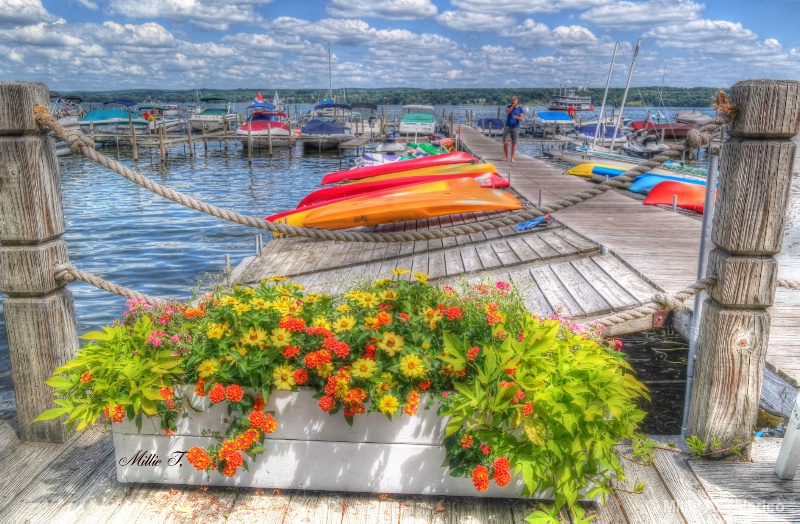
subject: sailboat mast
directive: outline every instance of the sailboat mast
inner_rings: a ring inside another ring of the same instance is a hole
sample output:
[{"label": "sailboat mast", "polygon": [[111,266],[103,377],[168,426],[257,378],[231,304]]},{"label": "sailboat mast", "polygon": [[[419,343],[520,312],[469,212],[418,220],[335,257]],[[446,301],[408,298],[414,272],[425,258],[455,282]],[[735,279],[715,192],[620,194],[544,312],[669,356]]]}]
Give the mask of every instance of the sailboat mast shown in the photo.
[{"label": "sailboat mast", "polygon": [[608,75],[605,90],[597,123],[595,133],[594,140],[592,144],[592,149],[594,149],[599,135],[600,127],[600,121],[603,117],[611,78],[615,62],[615,58],[618,50],[619,42],[615,42],[614,52],[613,52],[611,64]]},{"label": "sailboat mast", "polygon": [[[619,119],[616,128],[620,130],[623,119],[623,113],[628,94],[629,88],[634,70],[635,65],[640,47],[641,39],[639,39],[634,53],[628,77],[619,114]],[[609,151],[613,152],[617,131],[615,130],[612,136],[612,140]]]},{"label": "sailboat mast", "polygon": [[329,98],[332,102],[333,100],[332,87],[332,75],[331,54],[331,50],[330,43],[328,43],[329,65]]}]

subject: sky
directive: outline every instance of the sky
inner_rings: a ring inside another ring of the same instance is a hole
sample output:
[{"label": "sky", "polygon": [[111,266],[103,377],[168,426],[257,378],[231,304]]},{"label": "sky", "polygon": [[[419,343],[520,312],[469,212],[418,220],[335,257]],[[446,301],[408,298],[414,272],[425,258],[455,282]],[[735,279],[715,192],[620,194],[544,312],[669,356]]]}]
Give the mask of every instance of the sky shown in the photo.
[{"label": "sky", "polygon": [[625,87],[637,41],[642,40],[631,82],[631,86],[729,87],[736,81],[755,78],[800,79],[800,0],[468,0],[0,0],[0,80],[40,80],[54,91],[133,89],[256,89],[268,92],[285,88],[334,89],[388,87],[451,88],[484,87],[605,87],[615,45],[619,43],[610,86]]}]

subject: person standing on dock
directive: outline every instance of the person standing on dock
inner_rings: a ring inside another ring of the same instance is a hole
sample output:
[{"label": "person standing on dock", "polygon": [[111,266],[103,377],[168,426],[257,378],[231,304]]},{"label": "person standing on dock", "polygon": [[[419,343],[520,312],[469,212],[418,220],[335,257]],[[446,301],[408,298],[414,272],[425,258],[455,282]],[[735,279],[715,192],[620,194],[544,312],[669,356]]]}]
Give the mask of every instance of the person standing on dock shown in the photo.
[{"label": "person standing on dock", "polygon": [[520,123],[524,116],[524,110],[519,106],[517,97],[512,95],[511,102],[506,109],[507,117],[503,133],[503,141],[504,157],[503,162],[509,159],[508,148],[509,140],[511,143],[511,150],[510,161],[514,163],[514,157],[518,138],[520,131]]}]

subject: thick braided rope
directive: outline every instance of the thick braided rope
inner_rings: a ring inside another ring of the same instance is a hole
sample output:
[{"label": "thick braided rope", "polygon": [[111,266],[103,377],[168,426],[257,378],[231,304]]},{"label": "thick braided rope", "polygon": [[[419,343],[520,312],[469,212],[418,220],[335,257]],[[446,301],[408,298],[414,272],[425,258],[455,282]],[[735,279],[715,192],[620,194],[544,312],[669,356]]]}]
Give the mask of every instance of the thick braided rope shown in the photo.
[{"label": "thick braided rope", "polygon": [[617,313],[591,322],[583,325],[584,328],[591,328],[598,325],[609,327],[644,317],[659,311],[667,310],[672,311],[679,311],[687,308],[685,301],[705,289],[712,287],[717,281],[716,277],[712,276],[699,281],[678,292],[673,294],[659,293],[653,296],[651,301],[633,310]]},{"label": "thick braided rope", "polygon": [[681,152],[698,148],[710,142],[717,128],[732,121],[735,116],[735,111],[720,114],[700,129],[691,131],[684,142],[614,178],[580,193],[551,203],[542,207],[513,212],[493,219],[434,230],[421,230],[409,232],[381,233],[365,233],[346,231],[333,231],[278,224],[245,216],[239,213],[219,208],[187,196],[152,181],[121,164],[95,151],[90,138],[68,133],[45,106],[35,106],[34,111],[37,121],[53,130],[56,135],[63,139],[74,153],[83,155],[95,162],[108,168],[129,180],[163,197],[204,213],[236,223],[288,236],[332,240],[371,242],[387,242],[429,240],[482,232],[514,225],[520,222],[561,210],[619,187],[636,177],[660,165],[666,160],[680,156]]},{"label": "thick braided rope", "polygon": [[800,290],[800,282],[782,278],[777,278],[777,286],[786,288],[794,290]]},{"label": "thick braided rope", "polygon": [[144,294],[107,281],[90,273],[77,269],[73,264],[62,264],[55,267],[55,277],[57,281],[66,283],[80,280],[96,287],[127,298],[139,298],[143,299],[149,304],[154,305],[165,304],[167,301]]}]

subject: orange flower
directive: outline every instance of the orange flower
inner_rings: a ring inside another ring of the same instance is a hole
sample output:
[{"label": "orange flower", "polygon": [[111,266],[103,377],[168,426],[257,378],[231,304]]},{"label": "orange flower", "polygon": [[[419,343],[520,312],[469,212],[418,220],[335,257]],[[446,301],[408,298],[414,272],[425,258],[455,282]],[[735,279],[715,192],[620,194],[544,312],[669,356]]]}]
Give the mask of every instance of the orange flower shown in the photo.
[{"label": "orange flower", "polygon": [[87,371],[82,374],[80,378],[80,382],[83,383],[87,383],[91,380],[93,375],[89,372]]},{"label": "orange flower", "polygon": [[205,386],[206,380],[205,378],[201,378],[196,382],[195,386],[194,391],[196,395],[201,397],[205,396]]},{"label": "orange flower", "polygon": [[324,395],[326,396],[321,397],[318,403],[320,409],[326,412],[330,412],[335,406],[335,402],[333,398],[329,395]]},{"label": "orange flower", "polygon": [[173,398],[173,393],[172,388],[166,386],[159,389],[159,393],[163,400],[169,400]]},{"label": "orange flower", "polygon": [[232,402],[238,402],[242,399],[244,394],[242,388],[236,384],[232,384],[227,387],[226,392],[226,397]]},{"label": "orange flower", "polygon": [[303,369],[299,369],[294,372],[294,378],[297,385],[304,385],[308,381],[309,377],[307,370]]},{"label": "orange flower", "polygon": [[478,492],[484,492],[488,489],[489,483],[489,475],[488,471],[485,466],[480,465],[473,469],[472,476],[473,482],[475,487]]},{"label": "orange flower", "polygon": [[467,449],[471,447],[473,445],[474,441],[472,437],[468,434],[465,434],[460,440],[460,441],[462,445],[462,449]]},{"label": "orange flower", "polygon": [[216,403],[220,402],[225,399],[225,395],[226,391],[224,386],[220,383],[217,383],[209,392],[209,398],[212,403]]},{"label": "orange flower", "polygon": [[533,413],[534,409],[532,403],[528,400],[524,405],[522,410],[524,416],[528,416]]},{"label": "orange flower", "polygon": [[211,464],[211,459],[204,449],[197,447],[193,447],[188,451],[186,456],[189,463],[193,465],[197,470],[202,471],[207,469]]},{"label": "orange flower", "polygon": [[265,406],[265,402],[261,396],[259,396],[255,401],[253,408],[253,409],[257,411],[261,411],[263,410]]}]

